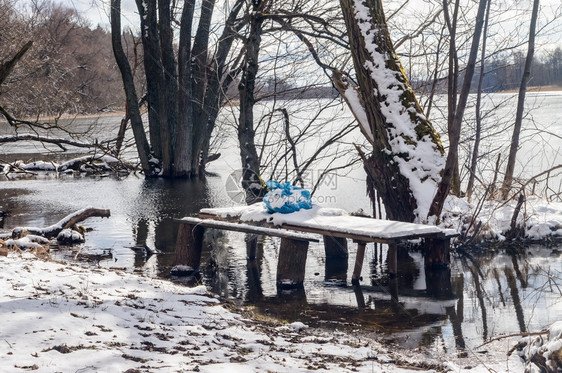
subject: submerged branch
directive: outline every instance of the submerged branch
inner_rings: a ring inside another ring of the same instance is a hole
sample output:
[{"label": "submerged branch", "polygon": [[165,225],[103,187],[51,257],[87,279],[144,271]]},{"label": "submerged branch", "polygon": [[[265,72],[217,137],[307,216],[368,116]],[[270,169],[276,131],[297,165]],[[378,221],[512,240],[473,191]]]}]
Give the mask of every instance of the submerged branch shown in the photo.
[{"label": "submerged branch", "polygon": [[110,209],[100,209],[91,207],[79,210],[65,217],[55,224],[44,228],[28,227],[18,227],[12,230],[12,239],[20,238],[28,234],[32,234],[50,238],[56,237],[62,230],[72,227],[78,223],[83,221],[91,217],[110,217]]}]

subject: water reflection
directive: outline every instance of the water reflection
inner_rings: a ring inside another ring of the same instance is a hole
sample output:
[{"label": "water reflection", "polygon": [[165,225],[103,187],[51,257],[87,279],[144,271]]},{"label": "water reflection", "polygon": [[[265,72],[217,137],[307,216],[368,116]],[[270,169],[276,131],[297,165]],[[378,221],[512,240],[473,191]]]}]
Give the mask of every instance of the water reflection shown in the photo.
[{"label": "water reflection", "polygon": [[[243,244],[243,239],[233,234],[225,251],[231,253],[227,268],[218,268],[206,273],[205,280],[215,292],[253,307],[258,313],[288,321],[302,321],[314,326],[356,329],[359,325],[363,331],[372,331],[406,347],[414,348],[422,346],[431,348],[463,351],[502,335],[542,329],[562,317],[562,295],[557,284],[562,283],[560,254],[554,250],[534,246],[524,251],[509,250],[497,253],[456,254],[450,269],[424,270],[422,254],[402,247],[397,248],[396,265],[392,262],[393,250],[385,245],[373,245],[367,249],[369,264],[362,274],[363,280],[360,286],[351,285],[351,269],[345,260],[318,260],[324,255],[320,245],[311,245],[305,283],[304,288],[289,292],[271,289],[275,281],[275,273],[271,270],[273,262],[268,256],[267,240],[264,250],[258,250],[255,260],[236,259],[234,246]],[[245,282],[241,285],[238,280],[241,267],[245,268]],[[349,260],[354,260],[354,251],[351,247]]]},{"label": "water reflection", "polygon": [[182,217],[195,215],[200,209],[212,206],[213,196],[208,180],[176,180],[155,178],[143,180],[142,185],[136,197],[132,199],[131,204],[133,208],[130,215],[135,251],[135,267],[141,270],[144,266],[146,258],[153,252],[161,253],[157,256],[158,275],[164,277],[168,275],[174,259],[174,252],[179,224],[177,220]]}]

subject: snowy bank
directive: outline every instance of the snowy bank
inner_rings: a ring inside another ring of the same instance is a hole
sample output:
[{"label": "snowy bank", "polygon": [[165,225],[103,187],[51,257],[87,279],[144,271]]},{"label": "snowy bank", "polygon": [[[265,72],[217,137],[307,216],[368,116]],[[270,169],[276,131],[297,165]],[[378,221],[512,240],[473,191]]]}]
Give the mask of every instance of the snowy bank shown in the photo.
[{"label": "snowy bank", "polygon": [[116,271],[43,261],[29,255],[18,256],[11,252],[7,257],[0,257],[0,316],[4,322],[0,335],[0,353],[4,373],[31,370],[39,372],[69,371],[92,372],[123,372],[131,369],[138,372],[167,371],[181,372],[192,371],[213,372],[257,371],[296,372],[313,370],[347,372],[353,371],[366,372],[380,371],[393,372],[407,372],[420,367],[441,367],[434,361],[422,358],[420,354],[412,354],[407,357],[388,350],[372,339],[335,332],[327,333],[296,323],[284,326],[258,324],[226,309],[202,287],[189,288],[169,282]]},{"label": "snowy bank", "polygon": [[[468,232],[468,236],[473,235],[475,227],[479,227],[478,235],[483,239],[504,240],[506,235],[510,231],[517,200],[507,201],[509,202],[488,200],[481,203],[476,202],[471,204],[464,199],[449,196],[444,207],[441,226],[445,228],[452,228],[462,234]],[[530,240],[540,240],[548,238],[562,238],[562,202],[547,201],[533,196],[525,201],[516,219],[516,226],[523,228],[524,237]]]}]

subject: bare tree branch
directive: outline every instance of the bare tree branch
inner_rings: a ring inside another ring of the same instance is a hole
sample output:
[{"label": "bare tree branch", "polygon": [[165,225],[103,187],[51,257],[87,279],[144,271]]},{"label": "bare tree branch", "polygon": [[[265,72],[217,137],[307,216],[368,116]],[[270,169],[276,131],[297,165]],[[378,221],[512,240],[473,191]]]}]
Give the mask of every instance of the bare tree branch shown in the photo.
[{"label": "bare tree branch", "polygon": [[2,84],[12,71],[17,63],[30,48],[34,41],[28,41],[11,59],[6,62],[0,62],[0,85]]},{"label": "bare tree branch", "polygon": [[5,143],[11,143],[21,141],[36,141],[38,142],[55,144],[64,151],[68,149],[63,145],[66,145],[83,148],[89,148],[100,147],[96,144],[91,144],[60,138],[53,138],[42,136],[30,134],[20,134],[22,135],[8,136],[0,136],[0,144]]}]

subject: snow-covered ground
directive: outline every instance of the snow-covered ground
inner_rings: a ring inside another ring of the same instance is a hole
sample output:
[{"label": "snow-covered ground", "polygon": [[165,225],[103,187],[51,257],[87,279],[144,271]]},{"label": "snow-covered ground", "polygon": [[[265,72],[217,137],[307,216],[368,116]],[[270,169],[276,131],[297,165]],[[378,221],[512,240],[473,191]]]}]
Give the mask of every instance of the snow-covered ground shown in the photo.
[{"label": "snow-covered ground", "polygon": [[[505,234],[510,230],[517,202],[513,200],[507,202],[491,200],[487,200],[482,203],[476,201],[471,204],[462,199],[451,196],[446,200],[441,227],[456,229],[459,233],[467,230],[471,232],[481,223],[480,236],[485,239],[505,240]],[[533,240],[540,240],[549,237],[562,238],[562,202],[548,201],[535,197],[529,197],[522,205],[516,220],[516,225],[524,228],[524,237]]]},{"label": "snow-covered ground", "polygon": [[269,371],[274,372],[321,371],[398,372],[421,371],[484,372],[523,372],[525,365],[517,353],[506,354],[521,338],[516,337],[497,340],[461,358],[455,355],[429,356],[423,351],[401,351],[397,348],[382,345],[371,337],[358,333],[330,332],[309,327],[299,322],[283,325],[268,321],[256,321],[229,310],[202,287],[189,288],[166,281],[107,269],[95,269],[75,264],[64,264],[40,260],[32,255],[10,252],[7,257],[0,257],[0,317],[3,322],[0,332],[0,353],[3,372],[35,371],[40,372],[185,372],[189,371],[226,372]]}]

